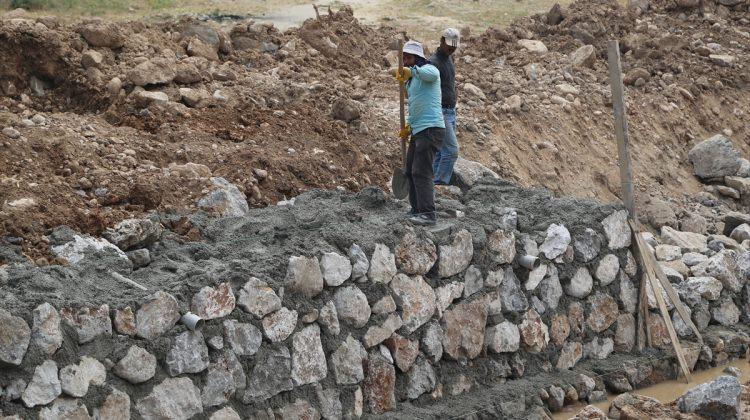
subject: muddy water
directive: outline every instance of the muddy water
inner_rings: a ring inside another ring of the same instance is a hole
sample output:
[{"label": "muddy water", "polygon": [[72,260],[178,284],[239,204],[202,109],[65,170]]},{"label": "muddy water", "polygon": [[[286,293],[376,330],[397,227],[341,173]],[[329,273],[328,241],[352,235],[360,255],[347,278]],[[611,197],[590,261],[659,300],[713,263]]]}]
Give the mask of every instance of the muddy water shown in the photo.
[{"label": "muddy water", "polygon": [[[744,384],[750,381],[750,365],[747,360],[742,359],[738,359],[728,363],[708,370],[692,372],[692,381],[687,385],[682,379],[667,381],[649,387],[643,388],[633,391],[633,393],[655,398],[663,403],[670,403],[678,398],[690,389],[700,384],[710,381],[723,374],[723,370],[727,367],[734,367],[739,368],[742,372],[742,376],[740,382]],[[585,405],[584,404],[568,405],[560,412],[553,414],[553,420],[563,420],[568,419],[576,415]],[[614,394],[608,394],[608,400],[592,404],[607,413],[612,400],[618,395]]]}]

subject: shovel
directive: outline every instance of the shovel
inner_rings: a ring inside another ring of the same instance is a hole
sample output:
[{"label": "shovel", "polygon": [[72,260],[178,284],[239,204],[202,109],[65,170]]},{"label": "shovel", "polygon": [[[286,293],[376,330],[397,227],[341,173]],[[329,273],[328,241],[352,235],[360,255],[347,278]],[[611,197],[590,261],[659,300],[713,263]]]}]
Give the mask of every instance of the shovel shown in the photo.
[{"label": "shovel", "polygon": [[[394,168],[392,179],[392,189],[394,196],[398,199],[403,199],[407,197],[409,190],[408,180],[406,174],[406,139],[401,139],[401,153],[402,161],[400,165]],[[399,81],[400,105],[400,128],[405,128],[405,85],[403,81]],[[398,56],[399,64],[399,72],[401,72],[403,68],[403,40],[399,40],[399,52]]]}]

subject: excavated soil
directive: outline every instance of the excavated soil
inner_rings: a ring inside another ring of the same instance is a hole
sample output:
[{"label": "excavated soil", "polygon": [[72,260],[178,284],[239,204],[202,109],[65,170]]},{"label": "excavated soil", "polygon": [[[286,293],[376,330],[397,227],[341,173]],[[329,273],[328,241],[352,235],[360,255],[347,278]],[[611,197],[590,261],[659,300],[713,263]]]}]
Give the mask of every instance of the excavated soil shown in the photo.
[{"label": "excavated soil", "polygon": [[[400,159],[395,133],[398,122],[397,87],[385,70],[395,63],[394,44],[400,28],[363,26],[346,8],[281,33],[271,25],[244,21],[223,25],[186,18],[155,23],[127,22],[109,25],[115,47],[95,47],[81,34],[101,21],[63,23],[53,18],[0,20],[0,94],[0,127],[15,127],[22,136],[16,140],[0,134],[0,264],[9,259],[7,247],[20,247],[28,258],[46,265],[50,230],[62,224],[95,236],[118,221],[154,210],[174,214],[194,213],[196,200],[208,191],[208,177],[183,176],[169,168],[172,164],[199,163],[238,186],[246,194],[250,207],[264,207],[316,187],[357,191],[370,184],[387,189],[392,168]],[[637,199],[642,206],[656,199],[666,201],[681,218],[694,211],[709,219],[716,216],[713,209],[697,204],[705,200],[705,188],[694,176],[686,154],[695,143],[722,131],[745,156],[750,155],[749,77],[750,17],[744,4],[730,8],[706,3],[698,9],[680,9],[671,1],[654,1],[646,13],[625,8],[613,1],[584,0],[565,8],[562,22],[550,24],[545,14],[524,18],[509,26],[466,39],[456,58],[459,87],[459,135],[462,156],[483,163],[507,179],[525,186],[544,186],[556,194],[616,201],[619,189],[607,67],[606,40],[620,38],[624,73],[643,67],[650,75],[642,86],[627,86],[628,112]],[[195,65],[197,79],[145,86],[146,90],[166,93],[170,102],[145,107],[136,100],[140,88],[129,81],[129,73],[141,62],[159,57],[178,66]],[[204,108],[190,108],[180,103],[180,88],[191,88],[220,96]],[[568,55],[584,44],[593,44],[597,56],[591,68],[571,68]],[[216,59],[205,59],[187,50],[194,37],[216,43]],[[702,54],[709,43],[736,60],[725,68]],[[523,50],[516,41],[529,38],[543,41],[550,52],[540,55]],[[93,69],[82,66],[82,57],[90,48],[100,53],[103,61]],[[335,120],[330,108],[338,101],[348,101],[352,108]],[[41,113],[46,122],[26,127],[23,121]],[[171,226],[178,234],[192,231],[184,221]],[[519,108],[504,107],[513,95],[521,96]],[[731,209],[740,209],[735,202],[716,197],[716,201]],[[560,84],[572,85],[578,93],[561,93]]]}]

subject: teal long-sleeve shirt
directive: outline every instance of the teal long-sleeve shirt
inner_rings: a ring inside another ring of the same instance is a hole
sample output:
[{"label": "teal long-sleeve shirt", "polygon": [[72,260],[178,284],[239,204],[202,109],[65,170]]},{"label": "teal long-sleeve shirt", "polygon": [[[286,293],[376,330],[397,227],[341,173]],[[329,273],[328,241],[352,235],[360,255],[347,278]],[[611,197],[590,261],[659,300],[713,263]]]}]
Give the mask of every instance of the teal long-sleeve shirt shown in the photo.
[{"label": "teal long-sleeve shirt", "polygon": [[420,67],[411,67],[412,77],[407,83],[406,87],[408,94],[408,122],[412,129],[412,134],[416,134],[428,128],[445,128],[442,112],[441,101],[441,93],[440,74],[438,69],[434,66],[430,64],[426,64]]}]

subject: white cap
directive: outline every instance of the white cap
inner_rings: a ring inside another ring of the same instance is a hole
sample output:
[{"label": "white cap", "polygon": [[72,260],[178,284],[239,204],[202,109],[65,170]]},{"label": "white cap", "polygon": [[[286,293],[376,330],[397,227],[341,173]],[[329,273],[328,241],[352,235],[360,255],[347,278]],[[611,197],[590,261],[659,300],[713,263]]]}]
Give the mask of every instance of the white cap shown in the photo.
[{"label": "white cap", "polygon": [[454,28],[448,28],[444,30],[442,37],[444,37],[447,45],[455,47],[459,47],[460,41],[460,34],[458,30]]},{"label": "white cap", "polygon": [[418,56],[422,58],[425,58],[423,47],[421,43],[414,41],[409,41],[404,44],[403,48],[403,52]]}]

